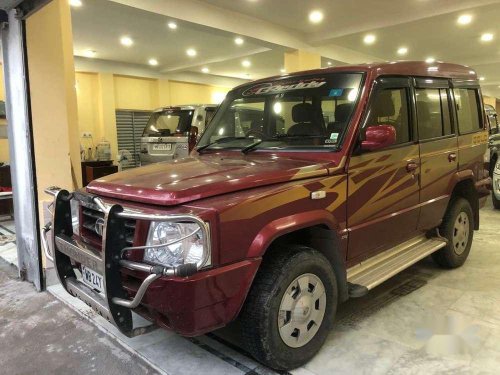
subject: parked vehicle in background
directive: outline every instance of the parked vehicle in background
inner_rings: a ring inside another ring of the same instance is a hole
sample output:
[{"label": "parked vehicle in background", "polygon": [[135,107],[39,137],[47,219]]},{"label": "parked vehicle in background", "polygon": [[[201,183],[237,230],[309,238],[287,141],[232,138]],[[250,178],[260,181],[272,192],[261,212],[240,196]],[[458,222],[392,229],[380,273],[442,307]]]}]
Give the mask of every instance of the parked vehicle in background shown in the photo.
[{"label": "parked vehicle in background", "polygon": [[489,120],[489,147],[485,159],[489,161],[490,175],[492,178],[492,197],[493,205],[496,209],[500,209],[500,166],[498,166],[500,150],[500,127],[496,110],[492,105],[485,104],[485,111]]},{"label": "parked vehicle in background", "polygon": [[[243,347],[261,362],[280,371],[302,366],[316,354],[326,340],[338,306],[349,298],[360,297],[389,278],[429,255],[443,268],[459,268],[469,256],[474,230],[479,229],[479,210],[488,197],[491,181],[483,159],[488,140],[487,124],[477,75],[468,67],[446,63],[400,62],[340,67],[289,74],[248,83],[230,91],[189,158],[142,167],[92,181],[84,191],[49,190],[55,197],[53,216],[53,241],[55,268],[65,289],[96,309],[128,336],[142,332],[132,325],[132,310],[158,325],[189,337],[199,335],[219,328],[238,318]],[[72,226],[71,206],[79,210],[79,224]]]},{"label": "parked vehicle in background", "polygon": [[198,140],[199,135],[203,132],[206,126],[214,115],[217,105],[201,104],[199,105],[187,105],[172,107],[165,107],[155,110],[151,116],[141,138],[141,153],[140,157],[141,165],[145,165],[157,162],[187,157]]}]

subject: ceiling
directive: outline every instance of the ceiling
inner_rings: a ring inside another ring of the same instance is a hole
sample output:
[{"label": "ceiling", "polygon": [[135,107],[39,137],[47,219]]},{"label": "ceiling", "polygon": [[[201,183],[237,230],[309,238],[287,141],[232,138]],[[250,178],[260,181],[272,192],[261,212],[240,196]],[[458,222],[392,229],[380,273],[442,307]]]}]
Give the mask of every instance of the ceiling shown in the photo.
[{"label": "ceiling", "polygon": [[[322,66],[377,61],[389,61],[397,59],[424,59],[431,56],[438,60],[470,65],[484,78],[482,82],[484,93],[500,97],[500,0],[360,0],[356,1],[334,0],[182,0],[82,0],[83,6],[72,9],[75,56],[84,56],[87,49],[96,50],[96,58],[105,61],[144,67],[158,74],[191,73],[200,75],[203,68],[210,69],[204,76],[237,78],[246,80],[279,74],[284,62],[284,52],[301,48],[322,55]],[[317,25],[307,21],[310,10],[321,10],[324,15],[323,21]],[[467,25],[457,25],[457,17],[463,14],[472,15],[472,22]],[[119,42],[120,36],[128,35],[135,41],[132,47],[124,47]],[[367,33],[375,35],[377,41],[369,46],[362,40]],[[494,37],[491,42],[480,42],[482,33],[492,33]],[[404,45],[409,51],[404,57],[397,54],[396,50]],[[186,55],[187,48],[196,48],[197,54],[194,58]],[[147,66],[150,58],[158,59],[158,67]],[[168,29],[167,22],[176,21],[177,30]],[[243,37],[243,45],[234,44],[235,37]],[[250,60],[251,66],[246,68],[241,65],[243,60]]]}]

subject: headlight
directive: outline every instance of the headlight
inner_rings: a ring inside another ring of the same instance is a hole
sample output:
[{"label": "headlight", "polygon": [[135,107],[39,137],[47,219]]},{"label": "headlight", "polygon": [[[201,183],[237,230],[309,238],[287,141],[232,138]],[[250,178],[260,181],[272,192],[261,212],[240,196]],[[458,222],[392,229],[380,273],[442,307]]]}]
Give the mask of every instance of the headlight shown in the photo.
[{"label": "headlight", "polygon": [[204,263],[205,256],[209,249],[208,239],[204,237],[202,228],[196,223],[155,222],[151,222],[146,246],[152,246],[144,251],[144,261],[151,263],[167,266],[176,266],[189,263],[196,263],[199,268],[203,266],[210,265],[210,258]]}]

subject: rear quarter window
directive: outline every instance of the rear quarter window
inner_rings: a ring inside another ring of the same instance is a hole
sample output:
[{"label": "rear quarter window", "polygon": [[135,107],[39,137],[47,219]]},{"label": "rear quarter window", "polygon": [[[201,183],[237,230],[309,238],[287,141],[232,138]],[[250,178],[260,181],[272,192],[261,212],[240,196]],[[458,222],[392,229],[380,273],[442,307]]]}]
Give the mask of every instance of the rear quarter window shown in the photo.
[{"label": "rear quarter window", "polygon": [[460,134],[464,134],[478,131],[483,129],[481,121],[479,101],[479,95],[477,89],[460,88],[458,89],[454,89],[454,93],[457,112],[458,126]]}]

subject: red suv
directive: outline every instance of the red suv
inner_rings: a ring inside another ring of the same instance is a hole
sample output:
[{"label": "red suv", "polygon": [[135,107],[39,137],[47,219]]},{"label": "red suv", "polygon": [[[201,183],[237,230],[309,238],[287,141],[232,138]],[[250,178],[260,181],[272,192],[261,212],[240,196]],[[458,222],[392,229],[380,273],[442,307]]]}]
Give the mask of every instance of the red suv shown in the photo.
[{"label": "red suv", "polygon": [[483,163],[488,137],[480,89],[475,72],[466,67],[447,63],[404,62],[353,66],[302,72],[260,80],[231,90],[189,158],[129,170],[94,181],[84,190],[73,192],[57,189],[47,191],[55,196],[53,224],[53,259],[61,282],[68,292],[88,303],[128,336],[143,332],[132,325],[132,310],[156,324],[190,337],[220,328],[237,318],[241,321],[242,344],[256,359],[276,369],[292,369],[305,363],[319,350],[327,336],[339,304],[350,298],[362,296],[385,280],[430,254],[443,268],[461,267],[469,254],[474,230],[479,229],[479,210],[489,193],[490,179]]}]

